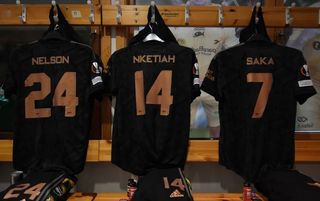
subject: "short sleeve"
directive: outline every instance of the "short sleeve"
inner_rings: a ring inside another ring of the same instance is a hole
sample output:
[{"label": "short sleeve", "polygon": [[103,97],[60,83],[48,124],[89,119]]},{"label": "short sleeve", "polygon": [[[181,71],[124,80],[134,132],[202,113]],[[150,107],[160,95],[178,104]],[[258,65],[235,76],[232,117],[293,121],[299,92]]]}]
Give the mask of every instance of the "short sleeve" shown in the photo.
[{"label": "short sleeve", "polygon": [[192,102],[196,97],[200,96],[201,92],[200,91],[200,87],[199,70],[199,65],[195,54],[193,51],[192,59],[192,63],[193,67],[192,74],[193,81],[192,86],[193,86],[192,91]]},{"label": "short sleeve", "polygon": [[317,93],[313,85],[308,68],[308,66],[301,52],[300,51],[296,58],[298,60],[295,62],[297,69],[297,74],[296,79],[297,77],[296,83],[295,96],[297,101],[301,104],[303,104],[307,99]]},{"label": "short sleeve", "polygon": [[15,77],[15,69],[17,69],[17,59],[16,54],[17,53],[13,52],[10,57],[9,62],[9,66],[6,75],[3,85],[3,90],[4,88],[6,98],[8,98],[12,95],[16,93],[16,89],[17,85]]},{"label": "short sleeve", "polygon": [[92,94],[102,90],[104,86],[103,83],[102,76],[103,70],[102,66],[103,66],[102,62],[99,56],[93,53],[91,54],[93,54],[92,58],[90,62],[91,67],[90,74],[91,83],[90,84],[90,93]]},{"label": "short sleeve", "polygon": [[220,99],[218,91],[218,69],[219,67],[217,55],[215,58],[213,58],[209,66],[204,79],[201,86],[201,90],[202,90],[215,97],[215,98],[218,102]]}]

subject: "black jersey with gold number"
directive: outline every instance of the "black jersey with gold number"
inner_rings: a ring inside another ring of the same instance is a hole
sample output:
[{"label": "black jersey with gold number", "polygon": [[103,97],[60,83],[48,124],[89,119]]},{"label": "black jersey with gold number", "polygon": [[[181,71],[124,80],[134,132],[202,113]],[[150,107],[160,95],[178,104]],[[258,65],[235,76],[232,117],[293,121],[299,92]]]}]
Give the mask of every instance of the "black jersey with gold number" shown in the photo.
[{"label": "black jersey with gold number", "polygon": [[212,60],[201,88],[205,91],[214,96],[219,102],[219,110],[221,129],[221,135],[219,143],[219,160],[221,164],[235,171],[249,181],[255,180],[261,170],[271,167],[284,168],[292,168],[294,161],[294,135],[296,108],[297,100],[301,105],[309,97],[316,93],[311,80],[306,63],[301,52],[291,48],[281,46],[268,42],[260,40],[252,40],[221,52]]},{"label": "black jersey with gold number", "polygon": [[116,97],[116,103],[113,128],[112,145],[112,162],[123,169],[138,175],[144,175],[148,170],[153,168],[176,167],[183,167],[187,156],[188,140],[190,124],[190,104],[195,96],[199,95],[198,64],[194,53],[192,49],[180,46],[177,43],[169,42],[148,41],[135,44],[123,49],[119,50],[112,55],[108,63],[111,82],[111,91]]},{"label": "black jersey with gold number", "polygon": [[97,60],[92,49],[84,44],[63,40],[53,39],[42,40],[19,47],[14,51],[10,60],[9,73],[4,88],[7,95],[16,94],[16,115],[13,150],[13,164],[15,169],[25,171],[33,167],[65,167],[73,173],[79,173],[83,168],[85,161],[87,148],[90,117],[90,106],[89,95],[102,87],[101,70]]}]

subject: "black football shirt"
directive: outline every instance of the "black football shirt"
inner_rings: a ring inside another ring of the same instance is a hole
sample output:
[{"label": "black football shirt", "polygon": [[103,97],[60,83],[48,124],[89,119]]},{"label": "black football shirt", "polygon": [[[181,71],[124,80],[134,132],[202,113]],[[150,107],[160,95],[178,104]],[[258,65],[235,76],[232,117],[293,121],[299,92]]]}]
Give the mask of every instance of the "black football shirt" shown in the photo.
[{"label": "black football shirt", "polygon": [[306,62],[301,52],[295,49],[281,46],[268,42],[260,40],[252,40],[221,52],[213,59],[209,67],[205,78],[200,88],[213,96],[219,101],[219,111],[221,130],[219,145],[219,163],[233,170],[239,174],[245,179],[251,181],[257,178],[260,172],[269,168],[291,168],[294,163],[294,134],[296,110],[296,104],[297,100],[301,105],[309,97],[316,93],[311,80]]},{"label": "black football shirt", "polygon": [[71,175],[69,175],[60,170],[42,170],[40,171],[36,171],[29,173],[26,177],[12,185],[0,193],[0,199],[3,201],[44,201],[51,200],[49,201],[67,200],[67,197],[69,197],[69,192],[75,185],[78,179]]},{"label": "black football shirt", "polygon": [[111,91],[116,98],[116,102],[113,126],[112,145],[112,162],[125,170],[138,175],[145,175],[151,168],[183,167],[187,156],[190,122],[190,104],[195,96],[200,95],[198,73],[198,64],[194,53],[192,49],[180,46],[176,43],[172,42],[167,42],[149,41],[147,42],[141,42],[116,51],[111,57],[108,62]]},{"label": "black football shirt", "polygon": [[101,76],[101,68],[98,61],[90,47],[79,43],[62,40],[41,40],[36,42],[24,45],[16,49],[11,56],[8,77],[5,83],[4,88],[7,95],[16,94],[16,115],[14,135],[13,154],[13,164],[15,169],[26,171],[34,167],[60,167],[65,168],[73,173],[79,173],[83,168],[85,161],[87,148],[91,106],[89,96],[103,86]]}]

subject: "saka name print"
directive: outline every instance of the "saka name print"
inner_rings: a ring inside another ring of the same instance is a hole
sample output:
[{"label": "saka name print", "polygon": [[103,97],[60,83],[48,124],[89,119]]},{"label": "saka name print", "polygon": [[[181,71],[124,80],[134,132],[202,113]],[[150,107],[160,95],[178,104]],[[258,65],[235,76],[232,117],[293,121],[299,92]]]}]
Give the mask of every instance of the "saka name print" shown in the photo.
[{"label": "saka name print", "polygon": [[274,65],[274,59],[271,57],[247,57],[246,62],[247,60],[246,64],[249,65]]}]

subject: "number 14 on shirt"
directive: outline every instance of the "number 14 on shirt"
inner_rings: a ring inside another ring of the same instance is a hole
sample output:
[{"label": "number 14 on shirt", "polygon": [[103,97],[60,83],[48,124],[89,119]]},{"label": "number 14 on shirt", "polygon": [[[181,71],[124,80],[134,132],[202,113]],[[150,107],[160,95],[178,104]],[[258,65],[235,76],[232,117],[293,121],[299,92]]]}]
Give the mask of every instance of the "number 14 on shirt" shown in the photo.
[{"label": "number 14 on shirt", "polygon": [[[136,108],[136,115],[138,116],[145,115],[146,113],[145,105],[148,104],[155,104],[160,105],[160,115],[163,116],[168,116],[170,112],[170,106],[173,102],[173,96],[171,95],[172,75],[172,71],[170,70],[165,70],[161,71],[151,87],[145,98],[144,89],[144,75],[142,70],[140,71],[136,71],[135,74],[135,86]],[[161,91],[161,95],[159,95],[160,93]]]}]

